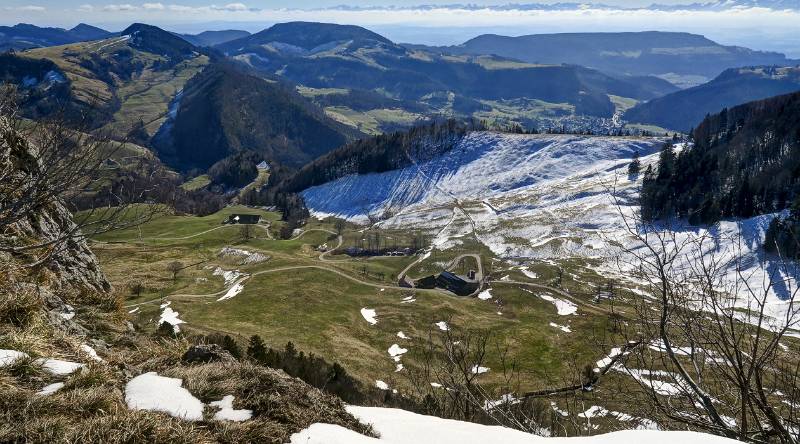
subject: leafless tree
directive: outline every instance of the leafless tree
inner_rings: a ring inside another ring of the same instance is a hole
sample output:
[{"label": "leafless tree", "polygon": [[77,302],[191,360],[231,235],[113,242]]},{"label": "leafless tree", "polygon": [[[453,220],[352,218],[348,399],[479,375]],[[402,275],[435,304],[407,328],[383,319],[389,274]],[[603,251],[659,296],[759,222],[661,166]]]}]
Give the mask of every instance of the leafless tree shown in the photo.
[{"label": "leafless tree", "polygon": [[[741,236],[724,239],[712,230],[691,230],[676,226],[656,226],[642,221],[638,215],[625,210],[617,195],[612,193],[630,240],[621,244],[620,270],[644,282],[650,297],[641,297],[636,305],[635,327],[626,332],[629,337],[646,345],[630,351],[619,369],[630,376],[641,388],[643,407],[658,415],[658,423],[669,428],[690,428],[750,442],[797,443],[800,432],[798,413],[800,406],[800,361],[788,345],[793,328],[800,328],[800,308],[797,303],[796,267],[778,258],[770,262],[776,269],[765,273],[761,279],[748,270],[753,257],[746,255]],[[778,304],[773,293],[779,285],[786,299]],[[757,266],[766,270],[766,263]]]},{"label": "leafless tree", "polygon": [[[95,193],[104,185],[103,165],[125,144],[77,130],[80,125],[70,121],[62,114],[34,121],[25,119],[20,115],[15,88],[0,84],[0,234],[7,234],[12,227],[45,210],[53,210],[55,202],[65,204],[73,197]],[[0,251],[16,254],[26,254],[35,258],[26,265],[32,268],[45,263],[65,248],[69,241],[144,223],[162,210],[156,205],[130,205],[140,201],[143,190],[127,189],[117,193],[115,204],[89,208],[74,217],[74,224],[63,224],[50,226],[51,235],[35,242],[24,243],[12,236],[0,236]]]},{"label": "leafless tree", "polygon": [[176,280],[178,275],[180,271],[186,268],[182,262],[178,261],[174,261],[167,264],[167,271],[169,271],[172,275],[172,280]]}]

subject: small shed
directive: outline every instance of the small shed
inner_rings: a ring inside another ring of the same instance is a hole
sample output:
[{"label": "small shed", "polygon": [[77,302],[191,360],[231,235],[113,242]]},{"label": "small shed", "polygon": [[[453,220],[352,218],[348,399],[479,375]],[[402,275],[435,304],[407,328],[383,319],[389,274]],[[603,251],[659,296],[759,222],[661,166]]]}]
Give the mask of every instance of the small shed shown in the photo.
[{"label": "small shed", "polygon": [[259,224],[261,215],[256,214],[231,214],[225,222],[227,224]]}]

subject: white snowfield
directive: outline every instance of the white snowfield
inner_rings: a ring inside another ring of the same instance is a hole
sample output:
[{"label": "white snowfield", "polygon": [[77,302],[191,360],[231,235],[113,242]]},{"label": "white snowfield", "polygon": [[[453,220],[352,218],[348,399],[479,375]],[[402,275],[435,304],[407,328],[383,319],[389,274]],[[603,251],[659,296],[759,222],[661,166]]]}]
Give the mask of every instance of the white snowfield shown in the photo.
[{"label": "white snowfield", "polygon": [[[442,251],[460,244],[471,233],[497,256],[514,262],[559,260],[575,257],[601,261],[596,271],[606,276],[615,275],[622,284],[643,295],[642,282],[634,279],[625,267],[626,256],[621,257],[619,245],[635,250],[642,248],[628,231],[621,214],[633,215],[637,208],[642,175],[629,178],[627,168],[635,151],[640,153],[643,169],[656,162],[665,139],[563,135],[516,135],[474,131],[463,138],[451,151],[420,164],[384,173],[348,176],[304,191],[303,196],[312,214],[320,218],[333,215],[366,224],[371,216],[383,219],[377,224],[382,228],[426,230],[433,235],[433,247]],[[730,286],[740,269],[751,288],[761,291],[770,275],[776,283],[768,289],[767,312],[776,320],[784,319],[800,273],[797,267],[787,267],[764,255],[761,246],[767,226],[774,215],[764,215],[745,220],[723,221],[713,227],[672,226],[679,243],[705,236],[709,238],[704,256],[714,255],[726,272],[720,283]],[[575,313],[569,302],[553,301],[562,316]],[[753,301],[747,295],[731,302],[738,307],[746,306]],[[737,264],[733,259],[738,249],[744,259]],[[535,275],[526,269],[525,277],[535,280]]]},{"label": "white snowfield", "polygon": [[515,444],[664,444],[732,444],[738,441],[711,435],[693,432],[674,432],[646,430],[623,431],[589,437],[561,438],[542,437],[507,428],[496,426],[489,426],[422,415],[398,409],[348,406],[347,410],[363,422],[372,425],[381,438],[371,438],[337,425],[317,423],[306,429],[291,436],[290,440],[291,444],[378,444],[382,443],[399,444],[487,444],[492,443]]}]

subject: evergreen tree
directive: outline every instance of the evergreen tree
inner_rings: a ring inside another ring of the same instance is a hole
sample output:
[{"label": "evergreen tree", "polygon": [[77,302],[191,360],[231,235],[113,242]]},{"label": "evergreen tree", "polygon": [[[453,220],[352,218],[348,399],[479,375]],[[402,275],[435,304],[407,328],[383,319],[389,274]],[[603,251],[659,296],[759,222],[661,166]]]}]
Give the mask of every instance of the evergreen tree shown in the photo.
[{"label": "evergreen tree", "polygon": [[248,346],[247,351],[247,356],[251,359],[256,361],[260,363],[266,363],[267,359],[267,352],[266,347],[262,338],[258,335],[254,335],[250,337]]},{"label": "evergreen tree", "polygon": [[628,175],[633,178],[639,175],[640,170],[641,166],[640,161],[639,154],[638,150],[634,152],[632,160],[629,165],[628,170]]}]

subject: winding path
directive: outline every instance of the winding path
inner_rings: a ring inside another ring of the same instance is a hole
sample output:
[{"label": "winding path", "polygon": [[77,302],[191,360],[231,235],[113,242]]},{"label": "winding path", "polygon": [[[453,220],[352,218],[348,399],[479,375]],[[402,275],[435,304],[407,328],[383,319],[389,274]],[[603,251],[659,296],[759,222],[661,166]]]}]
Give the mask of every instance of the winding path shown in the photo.
[{"label": "winding path", "polygon": [[[173,294],[169,295],[164,298],[209,298],[223,295],[232,287],[238,284],[241,284],[253,277],[265,274],[295,270],[310,269],[316,269],[331,272],[357,283],[363,285],[375,288],[399,290],[406,290],[419,292],[443,294],[444,293],[449,294],[450,293],[439,289],[419,289],[403,287],[392,285],[386,285],[365,281],[352,276],[340,270],[334,268],[318,265],[299,265],[295,266],[287,266],[266,270],[258,271],[236,281],[229,287],[217,292],[206,294]],[[124,308],[129,308],[161,302],[163,298],[159,298],[133,304],[125,305]]]}]

